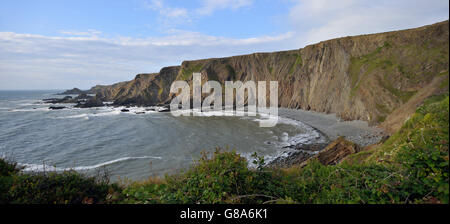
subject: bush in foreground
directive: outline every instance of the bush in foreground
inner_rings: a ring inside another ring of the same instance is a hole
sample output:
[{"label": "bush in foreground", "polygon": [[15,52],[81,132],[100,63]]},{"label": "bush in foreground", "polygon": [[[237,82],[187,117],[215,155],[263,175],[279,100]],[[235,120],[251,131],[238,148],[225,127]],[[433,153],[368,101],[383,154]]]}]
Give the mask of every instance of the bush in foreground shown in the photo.
[{"label": "bush in foreground", "polygon": [[91,177],[72,171],[67,171],[58,173],[54,172],[26,173],[22,173],[17,165],[4,159],[0,159],[0,203],[25,204],[74,204],[83,203],[87,204],[96,203],[105,203],[108,195],[113,192],[119,189],[116,185],[109,184],[107,178],[102,178],[99,176]]},{"label": "bush in foreground", "polygon": [[[123,190],[124,203],[449,203],[449,171],[448,126],[449,96],[445,95],[428,99],[405,124],[402,129],[381,146],[370,151],[363,151],[365,160],[350,163],[351,159],[336,166],[325,166],[314,160],[305,167],[292,167],[288,169],[265,168],[249,169],[246,161],[235,152],[222,152],[218,149],[211,158],[203,156],[198,163],[186,172],[170,176],[163,179],[155,178],[132,184]],[[354,157],[361,156],[356,153]]]},{"label": "bush in foreground", "polygon": [[263,167],[264,160],[256,157],[257,169],[248,169],[248,161],[234,151],[229,152],[218,149],[209,158],[206,153],[187,171],[161,178],[151,178],[146,181],[136,182],[120,187],[108,183],[107,179],[96,177],[90,177],[71,171],[60,173],[22,173],[16,164],[0,159],[0,203],[194,203],[367,203],[449,203],[449,169],[448,128],[449,96],[445,95],[428,99],[406,123],[399,132],[377,148],[355,154],[336,166],[325,166],[313,159],[304,167],[295,166],[287,169],[267,168]]}]

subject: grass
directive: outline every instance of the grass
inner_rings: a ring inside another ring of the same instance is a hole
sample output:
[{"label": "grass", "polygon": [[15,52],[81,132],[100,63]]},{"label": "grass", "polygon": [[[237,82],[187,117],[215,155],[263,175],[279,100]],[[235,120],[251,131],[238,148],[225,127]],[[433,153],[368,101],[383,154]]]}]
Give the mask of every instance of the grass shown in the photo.
[{"label": "grass", "polygon": [[[203,156],[198,163],[186,172],[166,177],[162,179],[152,179],[144,183],[130,185],[124,189],[124,203],[448,203],[449,196],[448,182],[448,95],[432,97],[425,102],[399,132],[377,148],[355,154],[341,164],[334,166],[325,166],[314,160],[305,167],[301,168],[295,166],[288,169],[265,168],[261,166],[257,169],[248,169],[246,160],[235,152],[216,151],[211,158]],[[258,164],[265,163],[260,158]]]},{"label": "grass", "polygon": [[58,173],[52,172],[27,173],[21,172],[21,168],[15,163],[4,159],[0,159],[0,204],[81,204],[104,203],[113,201],[114,197],[114,192],[120,192],[118,184],[110,184],[108,176],[102,175],[91,177],[72,171],[67,171]]},{"label": "grass", "polygon": [[114,185],[99,177],[89,177],[73,172],[34,174],[23,173],[16,164],[0,159],[0,186],[2,203],[136,203],[140,204],[165,203],[189,203],[193,204],[238,203],[352,203],[449,203],[449,153],[448,149],[449,115],[449,93],[429,98],[403,126],[399,131],[377,147],[354,154],[338,165],[324,165],[313,159],[304,167],[295,166],[285,169],[264,167],[264,158],[254,155],[254,162],[257,169],[249,169],[247,160],[234,151],[225,151],[218,149],[211,155],[205,154],[188,170],[160,178],[151,178],[145,181],[135,182],[120,186]]},{"label": "grass", "polygon": [[191,63],[186,67],[181,69],[180,74],[181,72],[181,80],[187,80],[192,76],[194,72],[200,72],[203,67],[203,65],[201,64],[191,64]]},{"label": "grass", "polygon": [[400,79],[406,83],[418,83],[430,80],[437,75],[441,75],[436,71],[424,68],[430,65],[436,65],[435,67],[443,68],[448,67],[448,49],[442,46],[432,46],[428,43],[419,44],[399,45],[392,46],[389,42],[385,42],[384,44],[368,54],[357,57],[352,57],[350,61],[348,72],[351,85],[351,96],[355,96],[361,87],[370,86],[374,81],[378,82],[378,85],[396,97],[401,102],[405,104],[417,91],[408,91],[396,88],[392,86],[393,80]]},{"label": "grass", "polygon": [[[124,189],[124,203],[448,203],[449,196],[448,185],[448,95],[432,97],[426,101],[423,106],[419,107],[416,114],[407,122],[400,132],[378,147],[369,151],[363,151],[352,156],[347,161],[335,166],[325,166],[313,160],[305,168],[293,167],[286,169],[265,168],[261,166],[257,169],[248,169],[247,161],[235,152],[216,151],[211,158],[203,156],[198,163],[186,172],[166,177],[162,179],[153,179],[141,184],[132,184]],[[259,159],[257,163],[262,164],[263,160]]]},{"label": "grass", "polygon": [[295,63],[293,64],[289,70],[288,74],[292,75],[296,68],[297,69],[299,66],[300,68],[303,64],[302,58],[300,54],[294,54],[294,55],[296,58]]},{"label": "grass", "polygon": [[389,91],[392,94],[398,98],[402,103],[406,103],[417,91],[402,91],[392,86],[392,83],[385,79],[381,78],[378,77],[377,79],[379,84],[385,89]]}]

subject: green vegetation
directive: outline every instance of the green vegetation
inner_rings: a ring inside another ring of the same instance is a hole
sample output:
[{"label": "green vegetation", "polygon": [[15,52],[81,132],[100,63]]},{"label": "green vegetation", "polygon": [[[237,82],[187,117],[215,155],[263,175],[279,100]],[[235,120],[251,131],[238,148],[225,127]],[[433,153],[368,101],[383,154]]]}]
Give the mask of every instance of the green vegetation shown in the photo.
[{"label": "green vegetation", "polygon": [[402,103],[406,103],[417,91],[402,91],[392,86],[392,83],[383,79],[379,78],[377,79],[380,85],[381,86],[387,90],[392,94],[398,98]]},{"label": "green vegetation", "polygon": [[236,80],[236,73],[234,69],[231,65],[227,64],[226,67],[227,70],[231,78],[231,80]]},{"label": "green vegetation", "polygon": [[191,77],[194,72],[200,72],[203,67],[203,65],[201,64],[195,64],[189,63],[187,67],[181,69],[180,74],[181,72],[181,80],[187,80]]},{"label": "green vegetation", "polygon": [[296,56],[295,62],[289,70],[288,74],[291,75],[292,75],[292,74],[295,70],[296,69],[299,67],[301,67],[303,64],[302,58],[300,54],[294,54],[295,58]]},{"label": "green vegetation", "polygon": [[403,103],[409,100],[416,92],[399,89],[393,86],[392,83],[397,83],[401,80],[404,83],[417,83],[431,80],[435,76],[439,75],[439,70],[424,69],[433,65],[437,68],[442,68],[449,67],[445,63],[448,59],[448,49],[441,46],[432,46],[428,43],[403,45],[396,44],[394,48],[389,42],[385,42],[384,44],[368,54],[358,57],[351,57],[348,73],[349,73],[352,88],[351,95],[355,96],[361,86],[373,86],[375,81],[383,88],[393,95]]},{"label": "green vegetation", "polygon": [[218,149],[210,156],[203,154],[199,161],[186,171],[160,178],[154,178],[141,182],[135,182],[119,187],[109,184],[101,178],[88,177],[72,172],[37,174],[25,174],[13,163],[0,160],[0,186],[2,203],[179,203],[449,203],[449,151],[448,147],[449,137],[449,95],[430,97],[404,125],[399,132],[390,137],[387,141],[377,147],[353,155],[337,166],[324,165],[313,159],[304,167],[294,166],[288,169],[270,168],[264,167],[264,159],[254,154],[256,169],[248,169],[248,161],[234,151],[223,151]]},{"label": "green vegetation", "polygon": [[111,193],[116,192],[120,189],[117,184],[109,184],[109,180],[107,176],[89,177],[74,171],[69,171],[58,173],[53,172],[31,173],[22,173],[16,163],[11,162],[4,159],[0,159],[0,204],[10,203],[15,204],[76,204],[83,203],[87,204],[96,203],[104,203],[107,201],[112,201],[113,198]]},{"label": "green vegetation", "polygon": [[447,71],[448,72],[443,72],[438,75],[441,76],[446,76],[446,79],[441,83],[439,87],[440,89],[444,89],[449,87],[449,72]]},{"label": "green vegetation", "polygon": [[[123,190],[124,203],[448,203],[449,199],[448,158],[448,95],[428,99],[423,106],[418,108],[417,112],[396,135],[374,150],[357,153],[346,161],[336,166],[325,166],[313,160],[305,167],[292,167],[288,169],[265,168],[261,166],[256,170],[247,168],[247,162],[235,152],[226,152],[216,151],[212,157],[203,156],[198,163],[186,172],[164,178],[154,178],[145,182],[133,183]],[[265,163],[261,158],[257,158],[258,164]]]},{"label": "green vegetation", "polygon": [[163,87],[159,87],[158,92],[158,94],[159,98],[162,94],[164,90],[164,88]]}]

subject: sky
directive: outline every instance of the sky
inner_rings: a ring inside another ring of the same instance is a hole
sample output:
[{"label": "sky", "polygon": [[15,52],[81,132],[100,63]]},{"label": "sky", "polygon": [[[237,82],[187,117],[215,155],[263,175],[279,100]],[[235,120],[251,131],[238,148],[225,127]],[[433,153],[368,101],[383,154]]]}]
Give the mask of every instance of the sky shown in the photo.
[{"label": "sky", "polygon": [[216,57],[221,57],[253,53],[296,49],[325,40],[346,36],[390,31],[417,27],[443,21],[449,19],[449,2],[444,0],[298,0],[109,0],[1,0],[0,5],[0,90],[20,90],[69,89],[75,87],[86,89],[98,84],[108,84],[133,79],[136,74],[157,72],[164,66],[179,65],[182,61]]}]

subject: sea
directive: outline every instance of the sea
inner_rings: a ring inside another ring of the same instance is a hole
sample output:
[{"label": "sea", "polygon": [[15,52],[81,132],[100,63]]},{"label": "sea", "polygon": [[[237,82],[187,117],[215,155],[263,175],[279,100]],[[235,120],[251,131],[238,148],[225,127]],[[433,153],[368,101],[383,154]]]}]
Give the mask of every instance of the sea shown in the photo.
[{"label": "sea", "polygon": [[[74,170],[89,175],[93,175],[101,171],[109,174],[112,181],[139,180],[173,173],[188,169],[201,157],[202,152],[211,154],[218,146],[223,150],[235,150],[249,161],[249,167],[253,164],[252,154],[256,152],[260,156],[264,156],[267,161],[283,155],[289,147],[298,144],[305,144],[321,142],[325,139],[323,135],[313,128],[299,121],[287,118],[279,117],[277,125],[269,128],[259,126],[259,117],[225,117],[212,114],[196,117],[175,117],[171,113],[152,111],[150,107],[128,107],[129,112],[122,112],[125,107],[106,106],[95,108],[75,108],[73,104],[54,105],[44,103],[43,99],[65,97],[57,94],[58,90],[40,91],[0,91],[0,156],[16,162],[23,167],[23,172],[57,171]],[[49,106],[64,106],[68,108],[58,110],[50,110]]]}]

